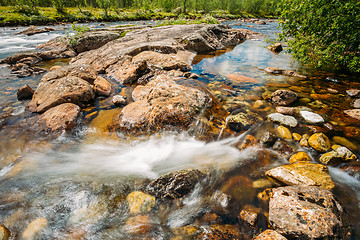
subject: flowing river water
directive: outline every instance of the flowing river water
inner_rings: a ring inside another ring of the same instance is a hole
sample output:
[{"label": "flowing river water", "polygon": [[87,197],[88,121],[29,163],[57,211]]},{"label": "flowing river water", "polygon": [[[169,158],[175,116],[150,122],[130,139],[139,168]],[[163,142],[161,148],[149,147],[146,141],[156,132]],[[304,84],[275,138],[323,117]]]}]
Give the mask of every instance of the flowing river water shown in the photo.
[{"label": "flowing river water", "polygon": [[[109,134],[104,129],[102,123],[114,107],[108,99],[100,99],[90,107],[84,110],[82,125],[74,133],[64,134],[55,140],[47,141],[18,131],[0,131],[0,221],[11,230],[14,239],[22,239],[22,234],[29,223],[35,219],[46,219],[47,225],[36,235],[36,239],[171,239],[176,229],[191,224],[213,208],[212,199],[221,189],[229,188],[237,202],[222,221],[231,224],[243,205],[250,205],[267,209],[255,196],[267,187],[257,183],[267,181],[263,172],[276,166],[286,164],[287,160],[280,156],[269,157],[262,148],[249,148],[242,151],[234,147],[248,133],[255,135],[263,129],[270,129],[274,127],[265,121],[252,127],[245,133],[225,138],[221,136],[215,141],[200,141],[186,132],[163,132],[149,136],[131,138]],[[265,48],[269,43],[262,40],[248,40],[232,49],[196,56],[192,72],[199,75],[198,81],[205,86],[220,104],[236,104],[257,112],[264,118],[274,110],[266,105],[261,109],[254,110],[253,104],[264,96],[280,88],[296,91],[301,99],[299,106],[305,106],[320,114],[337,129],[328,135],[334,142],[340,140],[360,158],[360,124],[343,114],[343,110],[351,108],[352,100],[344,91],[353,88],[360,88],[360,83],[356,77],[315,71],[304,67],[295,61],[289,53],[283,52],[276,55]],[[149,213],[150,230],[144,229],[145,235],[131,235],[126,229],[130,215],[125,199],[132,191],[141,190],[146,183],[163,174],[188,168],[211,169],[213,176],[207,182],[200,184],[182,203],[181,208],[175,204],[163,204]],[[0,119],[0,127],[18,120],[23,114],[27,101],[17,101],[16,90],[26,84],[35,89],[42,76],[19,78],[12,75],[8,66],[0,66],[0,116],[11,116],[11,122]],[[346,171],[339,167],[329,167],[330,173],[336,186],[333,192],[347,211],[354,230],[353,239],[359,238],[360,220],[360,176]],[[71,25],[60,25],[55,31],[31,36],[15,35],[24,28],[0,28],[0,59],[23,51],[34,51],[36,46],[57,36],[64,35]],[[273,22],[263,25],[247,23],[239,27],[237,21],[225,22],[235,28],[247,28],[267,35],[270,42],[276,39],[277,23]],[[266,74],[261,68],[276,67],[298,71],[310,78],[304,79]],[[249,84],[237,84],[228,79],[228,74],[241,74],[258,80]],[[47,69],[54,65],[68,65],[67,60],[52,60],[38,65]],[[313,150],[302,148],[315,160],[319,157]],[[308,128],[295,129],[300,134],[310,132]],[[116,86],[116,92],[124,91],[127,86]],[[244,234],[244,239],[251,239],[251,232]],[[238,179],[236,184],[227,184],[232,179]],[[138,22],[135,24],[156,24],[153,22]],[[90,23],[89,26],[100,27],[98,23]],[[105,23],[106,25],[127,24],[123,23]],[[329,88],[338,92],[329,93]]]}]

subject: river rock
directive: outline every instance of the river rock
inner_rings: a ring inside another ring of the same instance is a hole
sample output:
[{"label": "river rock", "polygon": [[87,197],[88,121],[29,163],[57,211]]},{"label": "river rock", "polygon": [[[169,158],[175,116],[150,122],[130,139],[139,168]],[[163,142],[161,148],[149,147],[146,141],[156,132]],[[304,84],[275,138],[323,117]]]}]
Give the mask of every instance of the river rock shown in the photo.
[{"label": "river rock", "polygon": [[269,146],[270,145],[275,143],[276,139],[275,135],[272,133],[268,131],[263,131],[265,132],[262,132],[260,136],[259,141],[264,144]]},{"label": "river rock", "polygon": [[90,225],[94,224],[104,217],[108,212],[108,210],[104,203],[103,203],[98,199],[94,199],[88,204],[80,208],[75,209],[71,214],[69,218],[69,225]]},{"label": "river rock", "polygon": [[356,99],[352,104],[354,108],[355,108],[359,109],[360,107],[360,99]]},{"label": "river rock", "polygon": [[277,232],[273,230],[268,229],[266,230],[254,238],[253,240],[287,240],[287,238],[286,238]]},{"label": "river rock", "polygon": [[318,114],[312,112],[306,111],[300,111],[300,114],[308,123],[315,124],[323,123],[324,121],[324,119]]},{"label": "river rock", "polygon": [[343,137],[338,136],[334,136],[332,139],[334,142],[338,144],[346,147],[352,150],[358,150],[357,145],[353,143],[347,139]]},{"label": "river rock", "polygon": [[91,31],[89,32],[85,32],[76,42],[74,49],[77,53],[81,53],[87,51],[99,48],[109,42],[119,38],[121,36],[120,33],[109,31]]},{"label": "river rock", "polygon": [[135,82],[141,77],[150,71],[149,69],[146,61],[138,61],[132,62],[131,58],[129,59],[128,59],[122,63],[118,63],[114,65],[107,70],[108,75],[112,77],[123,84],[131,84]]},{"label": "river rock", "polygon": [[27,240],[31,240],[35,238],[38,233],[46,227],[47,227],[48,223],[47,219],[45,218],[38,218],[29,223],[25,230],[23,232],[21,236],[22,236],[22,239]]},{"label": "river rock", "polygon": [[281,114],[282,113],[273,113],[269,115],[268,114],[267,118],[272,121],[275,122],[279,123],[286,126],[292,127],[296,127],[298,123],[298,122],[294,117]]},{"label": "river rock", "polygon": [[273,195],[270,200],[269,205],[269,219],[271,227],[279,233],[290,239],[347,239],[346,237],[350,232],[348,221],[343,208],[330,191],[312,186],[292,186],[290,187],[283,187],[272,189]]},{"label": "river rock", "polygon": [[292,133],[292,136],[294,140],[299,142],[300,141],[302,136],[300,134],[296,133]]},{"label": "river rock", "polygon": [[290,157],[289,161],[290,163],[303,162],[307,162],[311,161],[311,159],[308,155],[307,153],[303,152],[298,152],[294,154]]},{"label": "river rock", "polygon": [[260,81],[254,78],[243,75],[237,74],[229,74],[225,77],[232,81],[239,84],[256,84],[260,83]]},{"label": "river rock", "polygon": [[311,135],[309,139],[308,140],[309,145],[317,151],[321,152],[325,152],[330,149],[331,145],[330,146],[330,141],[326,135],[322,133],[316,133],[312,135]]},{"label": "river rock", "polygon": [[298,96],[295,92],[287,90],[276,90],[272,95],[272,102],[277,105],[285,106],[289,105],[295,101],[296,101]]},{"label": "river rock", "polygon": [[277,130],[278,135],[282,138],[289,140],[293,139],[292,138],[292,135],[289,129],[283,126],[278,126],[276,130]]},{"label": "river rock", "polygon": [[147,187],[147,191],[158,198],[176,199],[184,196],[191,192],[194,188],[196,184],[200,181],[205,178],[206,174],[198,170],[194,169],[185,170],[177,171],[163,175],[156,179],[150,182]]},{"label": "river rock", "polygon": [[127,103],[126,98],[125,100],[124,96],[120,95],[115,95],[114,97],[113,95],[112,102],[115,106],[120,107],[125,106]]},{"label": "river rock", "polygon": [[241,235],[240,231],[238,227],[234,225],[211,225],[209,226],[202,226],[201,229],[201,233],[194,239],[210,239],[214,240],[231,239],[241,239]]},{"label": "river rock", "polygon": [[328,152],[322,155],[319,159],[323,164],[330,165],[337,165],[346,161],[352,161],[357,159],[356,155],[351,152],[348,148],[340,146],[339,146],[335,148],[335,150]]},{"label": "river rock", "polygon": [[294,150],[285,140],[281,139],[280,139],[276,141],[272,148],[276,151],[278,152],[285,157],[287,157],[293,153],[294,151]]},{"label": "river rock", "polygon": [[300,142],[300,146],[305,147],[309,147],[308,139],[311,137],[307,134],[304,134],[301,138],[299,144]]},{"label": "river rock", "polygon": [[24,87],[19,88],[17,92],[17,96],[18,100],[20,100],[31,99],[34,93],[34,91],[30,86],[26,85],[22,86]]},{"label": "river rock", "polygon": [[94,89],[95,93],[101,96],[105,96],[106,97],[110,96],[112,90],[112,86],[107,80],[102,77],[99,76],[95,79],[94,84]]},{"label": "river rock", "polygon": [[63,67],[62,66],[56,65],[54,66],[53,66],[48,70],[50,71],[54,71],[59,69]]},{"label": "river rock", "polygon": [[266,176],[273,178],[287,185],[299,185],[314,186],[318,186],[324,189],[330,190],[334,188],[334,184],[329,174],[328,168],[321,164],[317,164],[305,162],[299,162],[297,163],[291,164],[277,167],[266,172]]},{"label": "river rock", "polygon": [[249,147],[252,147],[256,145],[257,143],[258,145],[258,140],[253,136],[249,134],[250,135],[246,135],[246,137],[241,141],[234,146],[239,149],[241,151]]},{"label": "river rock", "polygon": [[358,89],[348,89],[350,90],[346,90],[346,92],[349,96],[354,97],[360,97],[360,90]]},{"label": "river rock", "polygon": [[352,118],[357,120],[360,121],[360,109],[352,109],[348,110],[344,110],[344,113],[351,117]]},{"label": "river rock", "polygon": [[78,64],[80,65],[72,64],[74,65],[69,65],[65,67],[59,68],[53,71],[51,71],[46,74],[42,77],[41,82],[45,82],[65,77],[69,77],[72,76],[80,78],[86,81],[92,85],[97,77],[97,73],[88,65]]},{"label": "river rock", "polygon": [[113,127],[128,130],[150,130],[154,131],[161,130],[167,127],[178,127],[185,130],[195,119],[200,113],[204,109],[208,106],[210,99],[205,93],[197,89],[176,84],[173,78],[161,74],[144,86],[139,86],[134,89],[133,96],[134,102],[124,107],[119,116],[119,124]]},{"label": "river rock", "polygon": [[277,106],[275,110],[278,113],[286,115],[293,115],[297,112],[296,108],[290,107]]},{"label": "river rock", "polygon": [[282,51],[283,49],[282,44],[280,43],[276,43],[274,44],[269,46],[266,48],[273,52],[278,53]]},{"label": "river rock", "polygon": [[135,216],[128,218],[123,228],[123,230],[129,234],[134,235],[144,235],[150,233],[153,228],[153,225],[149,216],[145,215],[137,215],[139,216]]},{"label": "river rock", "polygon": [[131,193],[126,197],[126,201],[128,202],[130,210],[131,213],[136,214],[141,213],[145,213],[151,210],[155,205],[155,198],[152,196],[148,194],[144,193],[140,191],[136,191]]},{"label": "river rock", "polygon": [[249,112],[250,113],[248,113],[241,112],[234,115],[230,115],[227,120],[230,128],[233,130],[238,131],[248,130],[250,127],[260,122],[261,120],[259,115],[258,114]]},{"label": "river rock", "polygon": [[308,78],[307,77],[296,72],[291,70],[286,70],[278,68],[273,67],[269,67],[265,69],[264,70],[264,71],[270,74],[279,74],[289,76],[303,78],[305,78],[303,79]]},{"label": "river rock", "polygon": [[9,240],[11,236],[11,232],[5,227],[7,226],[1,225],[0,226],[0,240]]},{"label": "river rock", "polygon": [[[95,50],[89,51],[82,53],[73,59],[70,63],[84,63],[89,64],[98,72],[103,72],[113,65],[121,65],[128,56],[132,57],[144,51],[149,51],[158,52],[164,54],[176,54],[180,51],[198,52],[212,51],[226,48],[228,46],[233,46],[238,44],[245,39],[245,37],[242,30],[232,29],[223,25],[175,25],[171,26],[165,26],[153,28],[146,28],[139,30],[135,30],[126,34],[126,36],[112,41]],[[193,61],[190,57],[189,62]],[[192,58],[196,55],[192,54]]]},{"label": "river rock", "polygon": [[51,31],[51,29],[50,28],[46,28],[40,29],[32,25],[28,28],[16,34],[24,34],[28,36],[34,35],[35,34],[47,32]]},{"label": "river rock", "polygon": [[35,92],[31,101],[27,106],[30,111],[35,112],[41,113],[51,108],[64,103],[73,103],[82,106],[94,99],[94,94],[92,89],[89,83],[78,77],[71,76],[69,77],[65,77],[54,80],[42,80],[38,86]]}]

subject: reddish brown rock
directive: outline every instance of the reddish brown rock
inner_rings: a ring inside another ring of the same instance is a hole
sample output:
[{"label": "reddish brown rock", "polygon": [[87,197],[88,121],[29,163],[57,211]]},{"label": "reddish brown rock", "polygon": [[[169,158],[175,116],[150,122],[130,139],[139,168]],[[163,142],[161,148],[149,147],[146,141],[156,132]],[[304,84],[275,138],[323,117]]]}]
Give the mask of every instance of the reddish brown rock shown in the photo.
[{"label": "reddish brown rock", "polygon": [[80,107],[75,104],[71,103],[65,103],[60,105],[59,105],[48,110],[39,117],[41,119],[45,120],[46,127],[43,127],[47,130],[58,132],[65,130],[69,130],[76,126],[76,121],[77,121],[81,111]]},{"label": "reddish brown rock", "polygon": [[285,157],[287,157],[291,155],[294,151],[294,150],[285,140],[281,139],[277,140],[279,141],[276,141],[272,148],[276,151],[278,152]]},{"label": "reddish brown rock", "polygon": [[257,139],[253,136],[251,135],[247,135],[244,140],[238,143],[235,147],[239,149],[239,150],[243,150],[249,147],[252,147],[259,143]]},{"label": "reddish brown rock", "polygon": [[287,107],[277,106],[275,110],[278,114],[279,113],[287,115],[293,115],[297,112],[296,108],[291,107]]},{"label": "reddish brown rock", "polygon": [[273,52],[278,53],[282,51],[283,49],[282,45],[280,44],[282,43],[276,43],[274,44],[269,46],[266,48]]},{"label": "reddish brown rock", "polygon": [[349,233],[350,229],[344,210],[338,201],[334,197],[330,191],[315,187],[291,186],[293,187],[284,187],[273,189],[273,195],[270,200],[269,205],[269,220],[272,228],[279,233],[290,239],[346,239],[346,237]]},{"label": "reddish brown rock", "polygon": [[72,77],[65,77],[55,80],[41,81],[36,90],[31,101],[28,106],[28,109],[33,112],[41,113],[51,108],[64,103],[74,103],[78,105],[82,106],[90,101],[94,98],[94,94],[92,89],[89,83],[77,77],[70,76]]},{"label": "reddish brown rock", "polygon": [[134,102],[124,107],[119,117],[118,125],[113,127],[128,130],[150,130],[154,131],[161,130],[167,127],[178,127],[185,130],[195,119],[204,108],[206,108],[209,103],[210,98],[205,94],[197,89],[183,86],[176,84],[173,79],[164,75],[160,75],[144,86],[139,86],[134,89],[133,96]]},{"label": "reddish brown rock", "polygon": [[107,80],[102,77],[98,76],[95,80],[94,83],[94,87],[95,93],[99,94],[98,95],[107,97],[110,96],[112,90],[112,86]]},{"label": "reddish brown rock", "polygon": [[69,65],[65,67],[58,68],[45,74],[41,80],[41,82],[44,82],[61,78],[66,77],[74,76],[82,79],[90,83],[92,85],[97,77],[97,73],[88,65],[78,65],[72,64],[74,65]]},{"label": "reddish brown rock", "polygon": [[11,232],[7,229],[5,225],[0,225],[0,240],[9,240],[11,236]]},{"label": "reddish brown rock", "polygon": [[360,121],[360,109],[353,109],[349,110],[346,110],[343,112],[352,118],[357,120]]},{"label": "reddish brown rock", "polygon": [[272,95],[272,102],[277,105],[284,106],[290,105],[292,103],[297,100],[298,95],[294,92],[287,90],[276,90]]},{"label": "reddish brown rock", "polygon": [[26,85],[18,89],[17,94],[17,96],[18,100],[31,99],[34,93],[34,91],[30,86]]},{"label": "reddish brown rock", "polygon": [[286,238],[280,234],[273,230],[267,229],[269,230],[266,230],[254,238],[253,240],[287,240],[287,238]]},{"label": "reddish brown rock", "polygon": [[260,81],[254,78],[238,74],[229,74],[225,76],[230,80],[240,84],[250,83],[255,84],[260,83]]},{"label": "reddish brown rock", "polygon": [[235,176],[228,179],[221,189],[222,192],[228,195],[233,199],[235,199],[238,203],[242,204],[252,202],[256,195],[256,191],[253,187],[252,181],[248,178],[245,176]]},{"label": "reddish brown rock", "polygon": [[240,231],[238,227],[233,225],[212,225],[208,226],[203,226],[202,229],[201,233],[195,238],[198,239],[210,239],[214,240],[231,239],[235,240],[236,239],[241,239],[241,236]]},{"label": "reddish brown rock", "polygon": [[35,34],[47,32],[51,31],[51,29],[49,28],[40,29],[32,25],[28,28],[16,34],[24,34],[28,36],[34,35]]}]

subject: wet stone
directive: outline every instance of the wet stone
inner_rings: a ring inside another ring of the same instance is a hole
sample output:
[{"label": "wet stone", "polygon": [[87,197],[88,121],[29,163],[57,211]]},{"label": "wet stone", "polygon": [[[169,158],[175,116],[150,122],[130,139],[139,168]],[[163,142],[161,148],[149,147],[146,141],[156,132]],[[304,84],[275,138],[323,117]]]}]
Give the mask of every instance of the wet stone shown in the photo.
[{"label": "wet stone", "polygon": [[35,238],[38,233],[46,227],[47,227],[48,223],[48,222],[46,218],[37,218],[28,224],[28,225],[21,235],[24,240],[31,240]]},{"label": "wet stone", "polygon": [[113,95],[112,102],[115,106],[120,107],[125,106],[127,103],[126,99],[121,95],[115,95],[114,97]]},{"label": "wet stone", "polygon": [[351,109],[349,110],[345,110],[344,113],[352,118],[357,120],[360,121],[360,109]]},{"label": "wet stone", "polygon": [[150,195],[139,191],[136,191],[131,193],[126,197],[126,201],[128,202],[130,210],[131,213],[136,214],[141,213],[145,213],[151,210],[155,205],[155,199],[154,197]]},{"label": "wet stone", "polygon": [[229,127],[233,130],[238,131],[247,130],[252,126],[261,121],[261,119],[259,115],[255,113],[246,113],[242,112],[235,115],[231,115],[228,117],[228,121]]},{"label": "wet stone", "polygon": [[11,232],[7,229],[5,225],[0,225],[0,240],[6,240],[10,239],[11,235]]},{"label": "wet stone", "polygon": [[338,144],[346,147],[352,150],[358,150],[357,146],[349,140],[343,137],[338,136],[334,136],[332,139],[334,142]]},{"label": "wet stone", "polygon": [[239,150],[243,150],[249,147],[252,147],[256,145],[257,143],[258,145],[258,141],[254,136],[250,135],[248,135],[245,137],[246,138],[234,147],[238,148]]},{"label": "wet stone", "polygon": [[277,140],[279,141],[276,141],[272,148],[276,151],[278,152],[286,157],[287,157],[294,152],[294,150],[285,140],[281,139]]},{"label": "wet stone", "polygon": [[287,238],[286,238],[280,234],[273,230],[268,229],[266,230],[254,238],[253,240],[287,240]]},{"label": "wet stone", "polygon": [[337,165],[344,162],[349,161],[353,161],[357,159],[356,155],[351,152],[348,148],[340,146],[336,147],[335,147],[333,151],[328,152],[322,155],[319,159],[323,164],[330,165]]},{"label": "wet stone", "polygon": [[231,225],[211,225],[209,226],[204,226],[201,228],[201,232],[196,239],[210,239],[214,240],[231,239],[241,239],[241,236],[240,231],[237,226]]},{"label": "wet stone", "polygon": [[289,105],[297,100],[298,96],[295,92],[287,90],[276,90],[272,95],[272,102],[276,105],[285,106]]},{"label": "wet stone", "polygon": [[294,117],[281,114],[282,113],[273,113],[269,115],[268,114],[267,118],[272,121],[275,122],[279,123],[286,126],[292,127],[296,127],[298,123],[298,122]]},{"label": "wet stone", "polygon": [[356,89],[348,89],[350,90],[346,90],[346,93],[351,97],[360,97],[360,90]]},{"label": "wet stone", "polygon": [[324,119],[318,114],[312,112],[306,111],[300,111],[300,115],[304,118],[306,122],[313,124],[317,124],[325,122],[324,121]]},{"label": "wet stone", "polygon": [[335,186],[329,174],[328,168],[321,164],[317,164],[305,162],[298,162],[292,164],[280,166],[267,171],[266,176],[273,178],[287,185],[291,185],[291,186],[295,185],[318,186],[322,188],[330,190]]},{"label": "wet stone", "polygon": [[149,216],[145,215],[137,215],[139,216],[134,216],[129,218],[126,222],[123,228],[128,234],[135,235],[144,235],[150,233],[153,228],[153,225]]},{"label": "wet stone", "polygon": [[173,199],[180,198],[186,195],[192,191],[197,183],[206,177],[206,174],[196,169],[191,169],[189,170],[185,170],[177,171],[163,175],[156,179],[150,182],[147,187],[147,191],[151,194],[157,198],[162,198]]},{"label": "wet stone", "polygon": [[301,135],[297,133],[292,133],[292,136],[294,140],[299,141],[301,140]]},{"label": "wet stone", "polygon": [[279,106],[278,107],[277,106],[275,110],[278,114],[279,113],[286,115],[293,115],[297,112],[296,108],[291,107],[287,107]]},{"label": "wet stone", "polygon": [[273,52],[276,52],[277,53],[282,51],[283,49],[282,45],[280,44],[282,43],[276,43],[274,44],[269,46],[266,48]]},{"label": "wet stone", "polygon": [[304,134],[304,136],[303,134],[300,140],[300,146],[305,147],[309,147],[309,145],[308,140],[310,136],[308,134]]},{"label": "wet stone", "polygon": [[268,131],[264,131],[260,136],[259,141],[260,139],[260,142],[266,145],[270,145],[274,143],[275,143],[276,139],[276,136],[272,133]]},{"label": "wet stone", "polygon": [[285,140],[290,140],[292,139],[292,135],[289,129],[283,126],[278,126],[277,129],[278,135],[282,138],[287,139]]},{"label": "wet stone", "polygon": [[360,99],[356,99],[352,104],[354,108],[358,108],[356,109],[360,108]]},{"label": "wet stone", "polygon": [[330,141],[326,135],[322,133],[316,133],[311,136],[310,137],[308,141],[309,145],[317,151],[321,152],[325,152],[330,149]]},{"label": "wet stone", "polygon": [[270,200],[269,205],[269,219],[271,227],[276,231],[286,237],[292,239],[347,239],[346,236],[350,233],[350,229],[345,212],[340,203],[336,200],[331,192],[314,186],[307,187],[301,186],[293,186],[289,187],[282,187],[273,189],[273,195]]},{"label": "wet stone", "polygon": [[303,152],[298,152],[294,154],[290,157],[289,161],[290,163],[301,162],[307,162],[311,161],[311,159],[308,155],[307,153]]},{"label": "wet stone", "polygon": [[26,85],[18,89],[17,94],[18,101],[19,100],[31,99],[34,93],[34,91],[30,86]]}]

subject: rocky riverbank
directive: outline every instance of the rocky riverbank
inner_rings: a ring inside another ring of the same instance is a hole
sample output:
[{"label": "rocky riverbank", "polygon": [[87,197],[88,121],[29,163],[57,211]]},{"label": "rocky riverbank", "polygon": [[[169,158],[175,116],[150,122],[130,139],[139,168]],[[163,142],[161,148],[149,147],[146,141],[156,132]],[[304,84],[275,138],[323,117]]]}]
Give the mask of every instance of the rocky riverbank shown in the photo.
[{"label": "rocky riverbank", "polygon": [[[65,215],[68,223],[74,224],[75,228],[67,228],[66,239],[84,238],[94,230],[80,227],[82,221],[94,223],[101,221],[103,215],[110,215],[116,220],[111,204],[115,205],[114,209],[123,211],[126,218],[119,221],[123,224],[105,222],[106,229],[97,237],[106,238],[108,232],[118,231],[122,237],[137,239],[158,239],[157,233],[167,229],[163,239],[351,239],[351,227],[346,212],[333,193],[335,185],[327,166],[352,169],[354,175],[359,174],[357,148],[351,141],[336,135],[342,128],[329,122],[325,115],[317,113],[304,105],[308,102],[301,92],[280,87],[273,91],[263,91],[261,99],[248,95],[242,101],[231,86],[204,85],[196,80],[198,76],[190,71],[195,55],[227,49],[249,39],[262,37],[248,30],[230,28],[223,25],[181,25],[154,28],[135,29],[120,39],[120,29],[85,34],[74,46],[57,38],[42,46],[43,51],[9,57],[1,62],[20,69],[32,68],[36,62],[53,58],[72,57],[68,67],[54,67],[45,74],[34,92],[26,86],[20,90],[18,96],[31,99],[22,120],[2,127],[2,131],[17,128],[51,139],[78,128],[83,120],[85,109],[99,98],[111,99],[111,114],[104,118],[106,132],[115,132],[130,137],[155,133],[167,130],[177,132],[185,131],[199,139],[211,140],[218,138],[233,137],[233,146],[249,156],[252,162],[219,171],[207,167],[170,172],[152,180],[141,181],[134,190],[113,198],[114,203],[95,199],[85,208],[79,208]],[[52,226],[49,218],[35,218],[20,232],[13,233],[25,239],[33,239],[45,229]],[[239,74],[226,76],[237,86],[257,85],[258,80]],[[296,72],[282,69],[268,68],[263,70],[270,74],[280,74],[300,79],[308,78]],[[16,212],[4,219],[6,227],[2,225],[4,240],[9,238],[8,227],[12,233],[11,219],[16,219]],[[358,109],[350,109],[343,112],[354,121],[358,121]],[[178,213],[186,213],[186,220],[172,222]],[[123,85],[126,90],[114,95],[115,85]],[[355,99],[359,96],[357,89],[349,89],[348,94]],[[105,195],[106,189],[98,192]],[[311,96],[318,100],[322,96]]]}]

